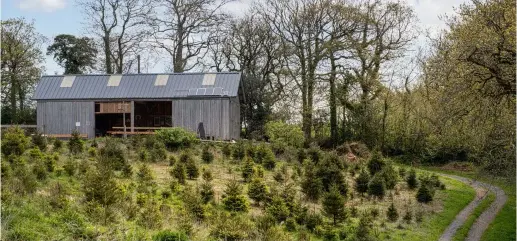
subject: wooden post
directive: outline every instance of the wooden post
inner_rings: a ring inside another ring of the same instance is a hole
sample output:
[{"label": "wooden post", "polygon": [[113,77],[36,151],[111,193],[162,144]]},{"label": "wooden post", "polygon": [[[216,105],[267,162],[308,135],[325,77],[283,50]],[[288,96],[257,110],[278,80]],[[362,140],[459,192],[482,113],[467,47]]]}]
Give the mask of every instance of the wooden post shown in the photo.
[{"label": "wooden post", "polygon": [[130,110],[131,118],[130,116],[131,120],[131,131],[133,134],[134,130],[134,108],[135,104],[134,106],[134,101],[131,101],[131,106]]}]

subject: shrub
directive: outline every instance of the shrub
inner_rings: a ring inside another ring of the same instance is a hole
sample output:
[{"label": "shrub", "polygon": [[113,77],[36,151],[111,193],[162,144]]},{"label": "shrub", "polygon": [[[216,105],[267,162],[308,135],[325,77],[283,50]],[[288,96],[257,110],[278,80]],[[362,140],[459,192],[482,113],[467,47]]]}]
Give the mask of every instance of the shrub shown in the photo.
[{"label": "shrub", "polygon": [[396,208],[395,207],[393,201],[387,211],[387,217],[389,221],[394,222],[398,220],[398,213]]},{"label": "shrub", "polygon": [[320,161],[321,157],[321,151],[318,146],[314,145],[310,145],[312,146],[307,150],[307,154],[313,162],[317,164]]},{"label": "shrub", "polygon": [[246,147],[244,141],[240,140],[233,145],[232,158],[235,160],[243,160],[246,154]]},{"label": "shrub", "polygon": [[91,147],[98,148],[98,144],[95,138],[94,138],[90,146]]},{"label": "shrub", "polygon": [[410,189],[414,189],[419,186],[417,185],[419,184],[418,181],[416,171],[413,169],[411,169],[408,176],[407,177],[406,181]]},{"label": "shrub", "polygon": [[250,157],[246,156],[243,161],[242,172],[242,176],[245,182],[250,182],[254,175],[254,163]]},{"label": "shrub", "polygon": [[174,149],[182,147],[190,147],[191,145],[199,142],[199,140],[196,133],[187,130],[180,127],[173,127],[175,128],[162,129],[156,131],[156,138],[161,141],[165,144],[167,148]]},{"label": "shrub", "polygon": [[37,162],[33,167],[33,172],[37,179],[41,181],[46,179],[48,175],[46,168],[46,167],[43,162],[39,161],[41,162]]},{"label": "shrub", "polygon": [[267,197],[268,191],[267,187],[265,183],[262,179],[256,178],[251,181],[248,187],[248,196],[253,200],[260,206],[260,202],[264,201]]},{"label": "shrub", "polygon": [[199,176],[199,169],[195,161],[196,160],[190,159],[186,164],[185,162],[185,166],[187,177],[190,179],[197,179]]},{"label": "shrub", "polygon": [[325,193],[322,203],[323,209],[324,214],[332,219],[334,225],[342,221],[346,218],[346,212],[344,204],[345,202],[345,197],[343,197],[336,186],[332,186],[329,192]]},{"label": "shrub", "polygon": [[156,185],[152,171],[147,164],[142,164],[139,169],[137,173],[138,192],[142,193],[146,193],[153,194],[156,192]]},{"label": "shrub", "polygon": [[45,151],[47,148],[47,141],[46,137],[43,136],[41,132],[37,131],[37,132],[33,134],[31,139],[32,141],[33,146],[38,147],[41,151]]},{"label": "shrub", "polygon": [[209,182],[213,180],[212,171],[211,173],[210,169],[203,169],[202,177],[204,181],[205,180],[207,182]]},{"label": "shrub", "polygon": [[104,158],[98,159],[104,161],[102,164],[114,170],[121,171],[127,165],[129,165],[125,156],[124,150],[123,150],[121,145],[117,139],[111,138],[106,138],[105,146],[99,149],[99,155]]},{"label": "shrub", "polygon": [[[112,170],[101,165],[97,165],[97,168],[90,168],[86,173],[82,183],[82,188],[87,202],[93,201],[99,204],[104,206],[108,206],[112,205],[116,203],[122,198],[122,194],[116,181]],[[102,162],[106,160],[100,160],[97,162]]]},{"label": "shrub", "polygon": [[384,179],[386,184],[386,188],[390,190],[394,189],[398,181],[398,174],[395,169],[391,163],[389,163],[385,165],[381,172],[381,176],[382,175]]},{"label": "shrub", "polygon": [[225,240],[229,241],[242,240],[248,240],[250,237],[254,230],[254,226],[252,222],[244,215],[234,215],[222,212],[220,212],[214,216],[214,220],[210,234],[212,236],[218,240]]},{"label": "shrub", "polygon": [[183,233],[179,232],[175,232],[168,230],[163,230],[154,235],[152,238],[153,241],[189,241],[188,236]]},{"label": "shrub", "polygon": [[287,178],[285,174],[280,170],[278,170],[274,173],[273,178],[274,180],[279,183],[284,183],[282,182],[286,181],[286,177]]},{"label": "shrub", "polygon": [[162,142],[155,142],[152,147],[150,153],[150,160],[153,162],[157,162],[166,161],[167,159],[167,152],[165,146]]},{"label": "shrub", "polygon": [[423,203],[428,203],[432,201],[433,200],[434,192],[428,185],[421,185],[419,189],[418,190],[416,197],[418,202]]},{"label": "shrub", "polygon": [[295,219],[291,217],[292,218],[287,218],[285,222],[286,229],[291,232],[296,231],[296,223]]},{"label": "shrub", "polygon": [[315,230],[315,228],[323,223],[323,219],[321,215],[317,213],[311,213],[307,215],[306,222],[305,224],[308,230],[313,231]]},{"label": "shrub", "polygon": [[375,196],[382,199],[385,195],[386,190],[386,186],[384,178],[382,177],[383,176],[378,174],[373,177],[368,186],[368,194]]},{"label": "shrub", "polygon": [[65,163],[63,167],[66,173],[70,176],[74,176],[77,169],[77,166],[75,161],[70,158],[69,158]]},{"label": "shrub", "polygon": [[80,133],[76,130],[75,130],[71,133],[71,137],[68,142],[68,147],[71,153],[73,154],[77,154],[83,152],[84,148],[84,142],[80,136]]},{"label": "shrub", "polygon": [[56,168],[56,161],[53,156],[49,155],[47,155],[44,157],[44,161],[47,171],[50,172],[54,172],[54,171]]},{"label": "shrub", "polygon": [[359,175],[356,179],[356,183],[355,187],[356,191],[362,194],[366,193],[368,190],[368,186],[370,179],[370,177],[368,173],[365,169],[362,169]]},{"label": "shrub", "polygon": [[226,210],[234,212],[247,212],[249,208],[249,204],[247,199],[246,197],[242,195],[242,188],[238,182],[236,181],[230,181],[226,186],[226,188],[223,195],[223,198],[222,202]]},{"label": "shrub", "polygon": [[272,170],[275,168],[276,164],[276,159],[274,153],[268,148],[266,148],[264,154],[262,161],[262,165],[268,170]]},{"label": "shrub", "polygon": [[205,204],[209,202],[214,200],[214,195],[215,193],[212,186],[209,181],[205,181],[201,184],[200,189],[200,193],[202,201]]},{"label": "shrub", "polygon": [[230,146],[230,144],[224,144],[222,148],[222,153],[225,158],[230,158],[232,154],[232,150]]},{"label": "shrub", "polygon": [[382,155],[379,151],[375,151],[371,157],[368,162],[368,168],[372,176],[383,169],[386,164],[383,159]]},{"label": "shrub", "polygon": [[61,150],[63,146],[63,142],[60,139],[56,138],[55,140],[54,138],[53,145],[53,151],[59,151]]},{"label": "shrub", "polygon": [[187,176],[185,165],[182,163],[176,163],[170,173],[172,177],[176,179],[180,184],[185,184],[185,183]]},{"label": "shrub", "polygon": [[146,149],[142,148],[139,152],[138,155],[139,161],[144,162],[148,162],[150,158],[149,151]]},{"label": "shrub", "polygon": [[189,186],[186,186],[182,193],[182,198],[184,206],[189,213],[198,220],[202,220],[206,217],[205,212],[205,208],[203,205],[203,200],[201,194],[194,190]]},{"label": "shrub", "polygon": [[96,157],[97,153],[97,149],[94,147],[90,147],[88,150],[88,156],[92,157]]},{"label": "shrub", "polygon": [[27,148],[29,144],[29,138],[26,137],[22,129],[18,127],[10,127],[5,132],[2,138],[1,145],[1,151],[6,157],[12,155],[10,154],[18,155],[18,156],[24,153]]},{"label": "shrub", "polygon": [[30,148],[29,154],[30,160],[33,162],[38,162],[43,160],[43,154],[40,150],[39,148],[35,147],[31,149]]},{"label": "shrub", "polygon": [[174,155],[170,155],[172,156],[169,156],[169,166],[174,166],[177,161],[175,156]]},{"label": "shrub", "polygon": [[286,143],[287,145],[299,148],[302,147],[305,141],[303,132],[298,125],[292,125],[279,121],[270,121],[266,123],[265,128],[266,134],[270,142],[274,145],[280,145]]},{"label": "shrub", "polygon": [[302,191],[309,200],[315,202],[318,200],[322,192],[323,186],[321,179],[316,175],[314,166],[311,162],[307,162],[305,168],[303,179],[302,178],[301,185]]},{"label": "shrub", "polygon": [[342,195],[346,195],[348,188],[347,184],[345,180],[345,177],[342,171],[342,167],[338,164],[341,164],[333,158],[326,157],[321,161],[317,165],[316,170],[316,174],[322,181],[323,187],[325,191],[329,191],[331,186],[333,185],[337,186],[340,191]]},{"label": "shrub", "polygon": [[407,172],[406,168],[402,167],[399,167],[399,175],[402,180],[405,180]]},{"label": "shrub", "polygon": [[304,148],[298,148],[297,153],[296,152],[297,159],[299,163],[303,163],[307,158],[307,156],[306,152]]},{"label": "shrub", "polygon": [[363,241],[375,240],[371,233],[372,232],[373,224],[372,220],[368,217],[367,216],[363,216],[360,220],[356,232],[356,240]]},{"label": "shrub", "polygon": [[413,218],[413,214],[411,210],[407,210],[407,211],[404,216],[403,219],[405,221],[409,224],[410,224]]},{"label": "shrub", "polygon": [[148,202],[139,214],[137,222],[140,225],[147,228],[152,229],[161,227],[163,223],[163,217],[158,204],[153,201],[149,202]]},{"label": "shrub", "polygon": [[266,213],[272,216],[279,222],[285,221],[289,216],[290,215],[290,211],[283,198],[277,195],[276,194],[268,204],[267,202],[266,209]]},{"label": "shrub", "polygon": [[213,153],[209,150],[209,146],[208,145],[203,148],[202,157],[203,162],[204,162],[208,164],[208,163],[212,163],[214,159],[214,157]]}]

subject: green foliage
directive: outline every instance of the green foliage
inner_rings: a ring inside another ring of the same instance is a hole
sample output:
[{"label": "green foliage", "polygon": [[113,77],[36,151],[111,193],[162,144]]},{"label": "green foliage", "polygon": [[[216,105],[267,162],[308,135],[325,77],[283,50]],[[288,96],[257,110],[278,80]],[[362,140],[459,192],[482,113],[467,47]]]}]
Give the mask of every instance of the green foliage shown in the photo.
[{"label": "green foliage", "polygon": [[88,156],[91,157],[96,157],[97,153],[97,149],[94,147],[90,147],[88,150]]},{"label": "green foliage", "polygon": [[394,203],[392,202],[387,211],[387,216],[388,220],[392,222],[396,222],[398,219],[398,212],[394,205]]},{"label": "green foliage", "polygon": [[77,170],[77,165],[76,161],[69,157],[63,166],[63,167],[66,173],[70,176],[74,176]]},{"label": "green foliage", "polygon": [[35,162],[42,161],[44,156],[42,152],[41,152],[39,148],[35,147],[31,149],[30,148],[29,155],[31,162]]},{"label": "green foliage", "polygon": [[122,197],[122,194],[118,184],[115,178],[114,172],[101,163],[109,160],[102,159],[106,157],[101,156],[97,161],[97,164],[95,168],[90,168],[86,173],[82,183],[82,189],[85,195],[86,201],[93,201],[98,203],[104,206],[109,206],[119,202]]},{"label": "green foliage", "polygon": [[406,223],[410,224],[413,218],[413,214],[411,210],[407,210],[403,218],[404,221],[406,221]]},{"label": "green foliage", "polygon": [[55,138],[57,139],[54,139],[53,144],[53,151],[57,151],[58,152],[62,149],[63,145],[63,140],[62,142],[59,138]]},{"label": "green foliage", "polygon": [[274,154],[272,150],[268,148],[266,148],[263,153],[262,164],[267,170],[272,170],[275,168],[276,164],[276,159]]},{"label": "green foliage", "polygon": [[322,203],[323,209],[324,214],[332,219],[334,225],[343,221],[346,217],[346,210],[344,205],[345,201],[345,197],[342,196],[337,186],[332,186],[329,191],[330,192],[325,193],[323,199]]},{"label": "green foliage", "polygon": [[187,176],[187,174],[185,166],[183,163],[176,163],[174,167],[172,169],[170,173],[172,177],[176,179],[180,184],[185,184]]},{"label": "green foliage", "polygon": [[242,176],[245,182],[250,182],[254,175],[254,163],[253,161],[250,157],[246,156],[243,161],[242,172]]},{"label": "green foliage", "polygon": [[73,130],[71,134],[71,138],[69,139],[68,144],[69,151],[73,154],[78,154],[84,151],[84,140],[80,137],[80,133],[76,130]]},{"label": "green foliage", "polygon": [[356,230],[356,239],[359,241],[366,241],[375,240],[373,236],[372,235],[373,223],[370,217],[367,216],[363,216],[360,220],[358,226]]},{"label": "green foliage", "polygon": [[223,156],[226,158],[230,158],[232,155],[232,147],[231,149],[230,144],[224,144],[221,151],[222,151]]},{"label": "green foliage", "polygon": [[48,172],[54,172],[54,171],[56,168],[57,162],[56,164],[56,159],[53,157],[55,156],[47,155],[44,158],[44,163]]},{"label": "green foliage", "polygon": [[43,133],[37,132],[33,134],[31,139],[32,141],[32,145],[38,148],[42,151],[46,151],[47,147],[47,141],[46,137],[41,134]]},{"label": "green foliage", "polygon": [[185,163],[185,168],[187,176],[190,179],[197,179],[199,176],[199,168],[195,160],[193,159],[189,159],[189,161]]},{"label": "green foliage", "polygon": [[152,172],[148,165],[144,163],[140,167],[137,173],[137,177],[138,191],[141,193],[145,193],[154,194],[156,191],[157,185],[155,181],[154,182],[154,177]]},{"label": "green foliage", "polygon": [[207,163],[208,164],[213,162],[214,158],[214,157],[213,153],[209,150],[209,146],[207,144],[203,149],[202,154],[202,158],[203,162]]},{"label": "green foliage", "polygon": [[343,164],[333,155],[329,155],[319,162],[316,168],[316,174],[321,180],[325,191],[329,191],[331,186],[333,185],[337,186],[340,191],[343,195],[346,195],[348,188],[347,184],[345,180],[345,177],[342,171],[343,169]]},{"label": "green foliage", "polygon": [[266,213],[272,216],[279,222],[285,221],[289,216],[290,215],[290,211],[284,200],[281,196],[275,195],[274,195],[271,201],[266,204]]},{"label": "green foliage", "polygon": [[214,197],[215,193],[212,184],[208,181],[205,180],[201,185],[199,190],[201,197],[203,203],[205,204],[210,202],[214,200]]},{"label": "green foliage", "polygon": [[148,150],[143,148],[141,149],[140,150],[138,154],[139,161],[144,162],[148,162],[150,158],[150,155]]},{"label": "green foliage", "polygon": [[179,232],[175,232],[168,230],[163,230],[154,235],[152,238],[153,241],[189,241],[188,236],[183,233]]},{"label": "green foliage", "polygon": [[114,170],[120,171],[125,168],[129,164],[127,160],[123,149],[121,144],[118,139],[110,138],[106,138],[105,145],[99,150],[99,154],[102,158],[97,159],[99,160],[106,161],[103,164]]},{"label": "green foliage", "polygon": [[150,229],[160,228],[163,224],[163,216],[161,212],[158,204],[154,201],[149,201],[151,202],[147,202],[143,209],[140,212],[138,216],[137,222],[138,224],[147,228]]},{"label": "green foliage", "polygon": [[170,155],[172,156],[169,156],[169,166],[174,166],[177,161],[176,157],[174,155]]},{"label": "green foliage", "polygon": [[291,232],[296,231],[296,220],[293,218],[287,218],[285,222],[286,229]]},{"label": "green foliage", "polygon": [[399,176],[392,163],[387,163],[380,172],[384,179],[386,184],[386,188],[389,190],[390,190],[394,189],[398,181],[398,178]]},{"label": "green foliage", "polygon": [[237,215],[220,212],[214,216],[214,220],[210,234],[213,237],[219,240],[235,241],[240,240],[247,240],[252,234],[254,226],[252,222],[244,215]]},{"label": "green foliage", "polygon": [[374,175],[368,186],[368,194],[383,199],[386,193],[386,186],[385,181],[382,175],[378,174],[376,175]]},{"label": "green foliage", "polygon": [[269,141],[274,145],[279,146],[285,143],[290,146],[299,148],[303,146],[305,139],[302,131],[300,127],[296,125],[292,125],[279,121],[271,121],[266,123],[265,130],[266,128],[266,135],[269,137]]},{"label": "green foliage", "polygon": [[303,163],[307,158],[307,154],[304,148],[298,148],[297,151],[296,156],[297,154],[297,159],[299,163]]},{"label": "green foliage", "polygon": [[150,150],[150,160],[153,162],[157,162],[166,161],[167,159],[167,152],[165,146],[162,142],[157,141],[157,142],[154,143],[152,148]]},{"label": "green foliage", "polygon": [[246,155],[246,146],[244,142],[245,141],[240,140],[233,144],[232,157],[235,160],[243,160]]},{"label": "green foliage", "polygon": [[434,192],[431,187],[428,186],[430,185],[421,185],[417,192],[416,197],[417,201],[421,203],[428,203],[432,201],[433,200]]},{"label": "green foliage", "polygon": [[203,196],[200,195],[200,192],[198,192],[189,186],[186,186],[183,191],[182,193],[182,197],[183,203],[187,211],[194,217],[198,220],[203,220],[206,216],[206,211],[204,205],[204,200]]},{"label": "green foliage", "polygon": [[236,181],[231,181],[226,185],[226,189],[224,191],[222,202],[223,204],[225,209],[232,212],[247,212],[249,208],[249,204],[247,198],[243,195],[242,194],[242,186]]},{"label": "green foliage", "polygon": [[192,132],[180,127],[173,127],[175,128],[162,129],[156,131],[156,138],[161,141],[165,144],[167,148],[174,149],[182,147],[189,147],[193,144],[199,143],[199,140],[196,133]]},{"label": "green foliage", "polygon": [[319,226],[323,223],[323,218],[320,214],[316,213],[309,213],[306,218],[305,223],[306,226],[309,231],[313,231]]},{"label": "green foliage", "polygon": [[314,163],[317,164],[320,160],[322,155],[321,151],[319,147],[315,145],[311,145],[311,147],[307,150],[307,154]]},{"label": "green foliage", "polygon": [[90,68],[93,68],[96,62],[97,52],[94,39],[86,37],[82,37],[78,38],[72,35],[65,34],[62,34],[55,36],[54,41],[47,49],[47,55],[53,55],[54,59],[60,66],[64,68],[64,74],[82,74]]},{"label": "green foliage", "polygon": [[356,179],[356,183],[355,187],[356,191],[362,194],[367,192],[368,190],[368,185],[370,181],[370,176],[368,172],[364,169],[362,169],[359,175]]},{"label": "green foliage", "polygon": [[368,162],[368,168],[372,176],[379,172],[383,169],[386,164],[384,160],[383,159],[382,155],[379,151],[375,151],[372,155]]},{"label": "green foliage", "polygon": [[268,188],[263,180],[259,178],[254,178],[251,182],[248,187],[248,196],[258,204],[266,199],[268,194]]},{"label": "green foliage", "polygon": [[41,181],[46,179],[48,176],[47,168],[46,167],[44,163],[40,161],[40,162],[35,163],[33,167],[33,172],[37,179]]},{"label": "green foliage", "polygon": [[301,184],[302,191],[308,199],[314,202],[318,200],[322,193],[323,189],[323,185],[321,180],[316,174],[314,164],[310,163],[311,162],[305,162],[304,175]]},{"label": "green foliage", "polygon": [[204,181],[209,182],[211,182],[213,180],[212,171],[211,173],[210,169],[203,169],[202,177]]},{"label": "green foliage", "polygon": [[29,144],[29,138],[26,137],[22,129],[18,127],[9,127],[3,134],[1,144],[1,151],[6,157],[12,155],[10,154],[18,155],[18,156],[24,153],[27,148],[28,148]]},{"label": "green foliage", "polygon": [[417,177],[416,171],[413,169],[411,169],[408,175],[406,180],[407,184],[410,189],[414,189],[418,187],[419,183]]},{"label": "green foliage", "polygon": [[98,148],[98,144],[96,139],[94,138],[90,146],[91,147]]}]

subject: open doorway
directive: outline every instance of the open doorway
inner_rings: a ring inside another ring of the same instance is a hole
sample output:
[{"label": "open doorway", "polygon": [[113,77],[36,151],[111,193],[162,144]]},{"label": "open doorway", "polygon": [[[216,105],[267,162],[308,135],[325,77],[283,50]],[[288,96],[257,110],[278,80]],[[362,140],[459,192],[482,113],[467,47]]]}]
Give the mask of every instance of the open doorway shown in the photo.
[{"label": "open doorway", "polygon": [[130,116],[131,106],[130,102],[127,101],[123,102],[95,102],[95,132],[96,136],[104,136],[109,133],[113,131],[123,131],[124,123],[125,118],[126,128],[128,132],[131,125],[131,118]]}]

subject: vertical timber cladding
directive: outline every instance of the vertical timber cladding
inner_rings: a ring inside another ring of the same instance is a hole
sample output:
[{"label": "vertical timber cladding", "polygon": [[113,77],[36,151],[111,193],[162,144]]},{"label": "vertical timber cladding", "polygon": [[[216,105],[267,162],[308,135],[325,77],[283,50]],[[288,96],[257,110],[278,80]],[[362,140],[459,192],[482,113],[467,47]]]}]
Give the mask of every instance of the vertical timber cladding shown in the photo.
[{"label": "vertical timber cladding", "polygon": [[95,123],[94,102],[84,101],[64,102],[66,101],[37,101],[37,122],[38,130],[45,134],[71,134],[72,131],[77,129],[81,134],[87,134],[89,139],[95,137]]},{"label": "vertical timber cladding", "polygon": [[229,98],[214,98],[212,99],[176,99],[172,100],[172,114],[173,126],[182,127],[191,131],[198,133],[199,123],[203,123],[206,137],[213,137],[220,140],[228,140],[232,138],[230,123],[230,103]]}]

